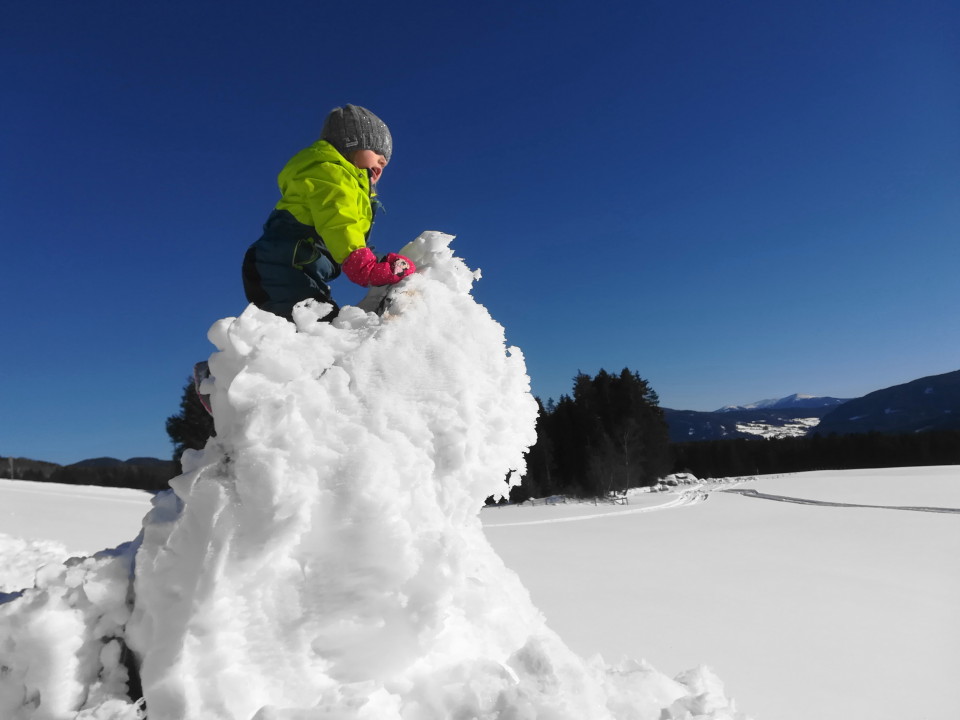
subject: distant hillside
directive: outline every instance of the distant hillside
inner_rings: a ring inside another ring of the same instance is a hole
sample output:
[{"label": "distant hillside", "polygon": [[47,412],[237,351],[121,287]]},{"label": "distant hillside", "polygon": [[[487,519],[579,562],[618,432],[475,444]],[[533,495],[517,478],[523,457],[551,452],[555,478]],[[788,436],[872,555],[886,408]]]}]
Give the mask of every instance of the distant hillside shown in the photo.
[{"label": "distant hillside", "polygon": [[98,458],[86,459],[70,465],[67,467],[86,468],[94,468],[117,467],[124,465],[124,462],[118,459],[110,457],[100,457]]},{"label": "distant hillside", "polygon": [[64,466],[55,463],[19,458],[0,458],[0,477],[7,478],[81,485],[92,485],[136,488],[150,490],[165,489],[168,480],[177,474],[177,465],[173,461],[154,458],[134,458],[124,461],[115,458],[101,457],[81,461]]},{"label": "distant hillside", "polygon": [[833,410],[823,417],[815,432],[820,435],[876,432],[891,433],[909,433],[933,430],[947,430],[960,429],[960,369],[946,374],[930,376],[870,393],[860,398],[852,400]]}]

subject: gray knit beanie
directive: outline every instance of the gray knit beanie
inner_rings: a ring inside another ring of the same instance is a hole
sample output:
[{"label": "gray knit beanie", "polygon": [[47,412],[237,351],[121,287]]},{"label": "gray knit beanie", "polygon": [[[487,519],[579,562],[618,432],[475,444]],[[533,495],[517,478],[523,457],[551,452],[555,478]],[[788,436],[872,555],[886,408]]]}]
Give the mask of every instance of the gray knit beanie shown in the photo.
[{"label": "gray knit beanie", "polygon": [[392,137],[387,125],[373,113],[362,107],[349,104],[332,110],[325,120],[320,139],[329,142],[344,156],[356,150],[369,149],[385,157],[389,162],[392,152]]}]

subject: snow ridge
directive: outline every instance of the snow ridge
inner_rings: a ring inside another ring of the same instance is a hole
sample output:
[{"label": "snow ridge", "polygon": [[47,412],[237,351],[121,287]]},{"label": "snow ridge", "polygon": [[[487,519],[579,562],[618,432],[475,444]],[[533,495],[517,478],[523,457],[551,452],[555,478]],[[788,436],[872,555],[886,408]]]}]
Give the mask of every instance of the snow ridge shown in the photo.
[{"label": "snow ridge", "polygon": [[833,407],[847,402],[847,400],[824,396],[817,396],[801,394],[793,394],[786,397],[762,400],[744,405],[727,405],[714,412],[727,412],[747,410],[768,409],[811,408]]}]

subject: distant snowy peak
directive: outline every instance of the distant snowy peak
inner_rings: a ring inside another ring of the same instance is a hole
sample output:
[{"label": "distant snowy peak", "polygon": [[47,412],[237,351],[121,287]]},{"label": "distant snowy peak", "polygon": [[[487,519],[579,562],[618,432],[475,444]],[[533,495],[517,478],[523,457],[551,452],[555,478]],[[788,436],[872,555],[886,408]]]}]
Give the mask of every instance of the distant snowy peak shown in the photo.
[{"label": "distant snowy peak", "polygon": [[744,405],[729,405],[721,408],[715,412],[728,412],[748,410],[767,409],[819,408],[834,407],[844,403],[848,400],[829,397],[794,394],[783,398],[762,400]]}]

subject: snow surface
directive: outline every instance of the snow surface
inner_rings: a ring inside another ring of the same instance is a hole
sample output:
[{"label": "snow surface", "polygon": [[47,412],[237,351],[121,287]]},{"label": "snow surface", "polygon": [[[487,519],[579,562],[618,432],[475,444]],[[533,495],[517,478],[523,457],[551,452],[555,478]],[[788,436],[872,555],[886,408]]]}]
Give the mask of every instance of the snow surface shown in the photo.
[{"label": "snow surface", "polygon": [[763,492],[773,494],[794,495],[812,500],[847,503],[859,503],[895,506],[918,506],[960,508],[960,466],[943,466],[939,467],[868,469],[843,471],[819,471],[777,476],[761,476],[758,481],[747,486]]},{"label": "snow surface", "polygon": [[[149,504],[151,495],[143,491],[130,489],[29,482],[20,480],[4,480],[2,487],[3,501],[0,505],[0,532],[26,540],[43,541],[54,537],[70,554],[83,555],[133,539],[140,530],[141,520]],[[46,508],[43,513],[35,512],[40,507]]]},{"label": "snow surface", "polygon": [[[481,515],[487,535],[532,592],[551,625],[577,651],[588,656],[601,651],[608,659],[641,654],[668,673],[705,661],[715,668],[731,693],[760,720],[848,720],[852,718],[953,720],[960,704],[956,681],[960,665],[955,639],[960,636],[960,579],[954,568],[960,537],[956,515],[938,517],[929,513],[790,505],[711,492],[733,486],[825,501],[960,507],[960,467],[815,472],[765,477],[740,485],[716,484],[631,496],[629,506],[575,503],[485,509]],[[26,516],[36,518],[71,507],[77,493],[100,489],[59,486],[47,489],[42,504],[22,508]],[[104,500],[102,512],[114,522],[109,545],[122,542],[150,505],[145,498],[140,506],[126,505],[126,519]],[[8,579],[10,560],[24,545],[0,537],[0,592],[23,587]],[[91,509],[87,524],[91,533],[111,530]],[[0,508],[7,505],[9,482],[0,482]],[[711,491],[709,502],[692,503],[688,497]],[[836,615],[853,612],[852,622],[835,623]],[[36,567],[49,559],[41,552],[33,558]]]},{"label": "snow surface", "polygon": [[185,474],[171,481],[173,491],[157,495],[136,544],[39,570],[33,587],[0,605],[0,718],[129,720],[143,713],[129,697],[125,646],[136,652],[149,720],[251,720],[503,718],[663,720],[741,718],[716,675],[702,667],[668,677],[642,661],[625,660],[614,665],[576,655],[547,624],[517,575],[506,567],[485,536],[479,516],[485,497],[507,492],[505,478],[523,473],[523,453],[533,441],[536,410],[520,350],[506,347],[503,330],[470,295],[474,274],[449,249],[450,236],[429,232],[401,251],[415,261],[419,271],[399,285],[383,317],[348,306],[333,324],[317,322],[329,309],[311,301],[294,310],[295,325],[250,306],[240,317],[221,320],[210,329],[212,377],[201,389],[210,393],[217,433],[204,450],[184,456]]},{"label": "snow surface", "polygon": [[[960,670],[960,575],[955,568],[960,546],[960,515],[909,511],[795,505],[711,491],[708,502],[688,503],[668,512],[611,516],[577,523],[526,525],[554,508],[505,508],[485,511],[485,524],[496,550],[521,577],[555,630],[578,652],[613,659],[640,652],[667,673],[699,661],[711,666],[754,717],[782,720],[847,720],[851,718],[952,720],[960,715],[960,690],[955,680]],[[960,466],[810,473],[760,478],[737,487],[828,501],[960,508]]]}]

